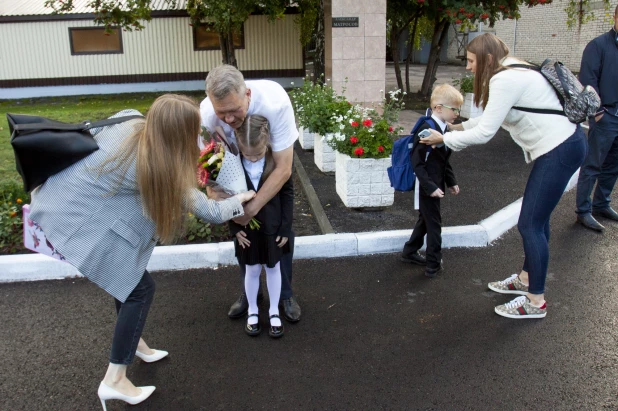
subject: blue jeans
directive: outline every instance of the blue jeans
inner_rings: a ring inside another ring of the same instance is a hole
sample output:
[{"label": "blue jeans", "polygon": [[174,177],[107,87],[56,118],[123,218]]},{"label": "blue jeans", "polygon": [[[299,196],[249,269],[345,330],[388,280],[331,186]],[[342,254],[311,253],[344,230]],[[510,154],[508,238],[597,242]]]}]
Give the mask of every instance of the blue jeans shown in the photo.
[{"label": "blue jeans", "polygon": [[[594,124],[589,133],[589,151],[580,171],[577,189],[577,214],[588,214],[592,211],[601,211],[610,207],[611,194],[618,177],[618,117],[606,112],[599,122]],[[590,199],[595,183],[597,184],[592,203]]]},{"label": "blue jeans", "polygon": [[149,273],[145,271],[139,283],[131,293],[124,303],[115,300],[117,315],[117,320],[115,328],[110,356],[110,363],[124,365],[129,365],[132,361],[138,345],[153,298],[155,290],[155,283]]},{"label": "blue jeans", "polygon": [[559,146],[536,159],[527,183],[523,198],[522,207],[518,223],[518,228],[523,240],[525,257],[523,270],[529,272],[529,293],[534,294],[543,294],[547,272],[549,256],[550,218],[552,213],[559,201],[571,177],[583,162],[586,155],[587,148],[585,135],[578,125],[576,132]]}]

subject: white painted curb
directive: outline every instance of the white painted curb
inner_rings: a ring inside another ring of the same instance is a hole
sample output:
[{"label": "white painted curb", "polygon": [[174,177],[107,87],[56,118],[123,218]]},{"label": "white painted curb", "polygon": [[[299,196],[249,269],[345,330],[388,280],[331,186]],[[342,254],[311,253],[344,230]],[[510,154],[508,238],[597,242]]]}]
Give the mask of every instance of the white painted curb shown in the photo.
[{"label": "white painted curb", "polygon": [[[393,230],[378,232],[331,234],[298,237],[295,242],[294,259],[346,257],[373,254],[399,252],[409,238],[413,230]],[[147,268],[151,272],[209,268],[232,265],[237,263],[232,242],[175,246],[160,246],[155,248]],[[466,247],[484,247],[497,239],[517,224],[522,202],[521,198],[476,225],[447,227],[442,230],[443,248]],[[72,265],[40,254],[24,254],[0,257],[0,282],[30,281],[60,279],[82,276]],[[579,172],[575,172],[566,189],[567,192],[576,185]]]}]

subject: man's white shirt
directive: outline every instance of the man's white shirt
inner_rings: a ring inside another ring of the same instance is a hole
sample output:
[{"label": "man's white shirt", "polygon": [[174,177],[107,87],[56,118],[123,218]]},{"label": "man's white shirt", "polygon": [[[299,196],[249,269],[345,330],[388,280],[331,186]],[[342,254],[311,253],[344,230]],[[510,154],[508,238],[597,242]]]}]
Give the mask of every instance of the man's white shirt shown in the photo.
[{"label": "man's white shirt", "polygon": [[[247,80],[246,85],[251,91],[251,99],[248,110],[247,115],[261,115],[269,121],[271,140],[271,145],[273,152],[283,151],[293,145],[298,136],[293,109],[288,95],[281,85],[273,81],[267,80]],[[229,139],[235,142],[235,136],[232,128],[217,117],[209,97],[206,97],[200,104],[202,126],[212,133],[216,126],[221,126]],[[202,141],[198,138],[198,144],[203,148]]]}]

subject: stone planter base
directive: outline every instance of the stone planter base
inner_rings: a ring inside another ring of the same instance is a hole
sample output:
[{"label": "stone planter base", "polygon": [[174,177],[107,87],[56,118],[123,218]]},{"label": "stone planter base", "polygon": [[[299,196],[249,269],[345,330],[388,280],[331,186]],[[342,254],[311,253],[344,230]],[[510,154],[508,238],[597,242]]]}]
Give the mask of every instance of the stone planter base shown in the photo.
[{"label": "stone planter base", "polygon": [[479,116],[483,114],[483,108],[478,107],[474,104],[474,93],[466,93],[465,95],[464,102],[461,108],[461,117],[468,118],[474,118]]},{"label": "stone planter base", "polygon": [[375,207],[382,207],[391,206],[394,202],[394,190],[390,185],[390,181],[387,173],[387,169],[391,164],[391,158],[375,159],[364,159],[352,158],[346,154],[336,153],[336,191],[342,200],[346,207],[354,208]]},{"label": "stone planter base", "polygon": [[322,172],[327,173],[331,173],[335,172],[335,151],[324,141],[321,136],[314,132],[314,161],[316,165]]},{"label": "stone planter base", "polygon": [[298,132],[299,130],[299,142],[301,147],[305,150],[310,150],[314,149],[314,133],[308,131],[302,127],[299,127]]}]

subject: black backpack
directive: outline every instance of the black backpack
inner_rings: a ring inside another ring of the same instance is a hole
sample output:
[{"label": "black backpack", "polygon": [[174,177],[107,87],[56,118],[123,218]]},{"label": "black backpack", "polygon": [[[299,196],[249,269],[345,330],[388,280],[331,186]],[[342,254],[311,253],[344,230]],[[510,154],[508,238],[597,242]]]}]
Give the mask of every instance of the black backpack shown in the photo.
[{"label": "black backpack", "polygon": [[540,109],[514,106],[513,109],[534,113],[547,114],[553,114],[566,116],[573,123],[579,124],[594,116],[598,111],[601,105],[601,101],[599,96],[592,86],[583,86],[575,75],[566,67],[560,62],[548,59],[539,66],[534,65],[514,64],[505,67],[511,67],[528,69],[540,72],[548,81],[552,85],[564,110]]}]

